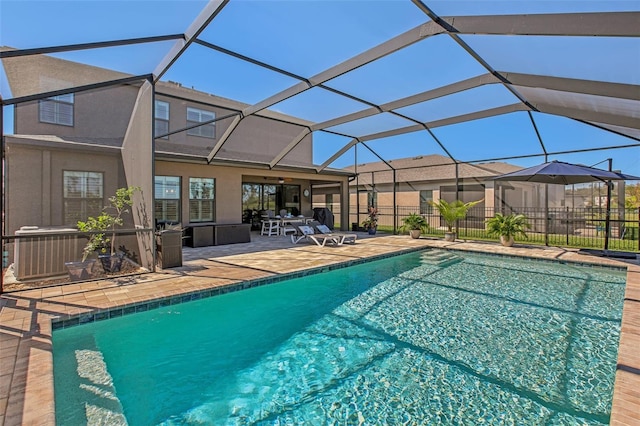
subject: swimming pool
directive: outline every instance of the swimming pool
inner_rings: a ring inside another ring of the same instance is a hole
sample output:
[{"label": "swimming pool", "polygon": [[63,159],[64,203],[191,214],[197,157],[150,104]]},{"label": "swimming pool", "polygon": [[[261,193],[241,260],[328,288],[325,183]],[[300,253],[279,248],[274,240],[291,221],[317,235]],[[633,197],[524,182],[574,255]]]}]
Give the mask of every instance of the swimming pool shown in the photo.
[{"label": "swimming pool", "polygon": [[522,424],[606,424],[609,417],[626,272],[617,270],[436,250],[429,250],[218,296],[55,331],[53,336],[56,413],[58,424],[75,424],[98,418],[116,424],[320,424],[335,421],[347,424],[479,424],[515,423]]}]

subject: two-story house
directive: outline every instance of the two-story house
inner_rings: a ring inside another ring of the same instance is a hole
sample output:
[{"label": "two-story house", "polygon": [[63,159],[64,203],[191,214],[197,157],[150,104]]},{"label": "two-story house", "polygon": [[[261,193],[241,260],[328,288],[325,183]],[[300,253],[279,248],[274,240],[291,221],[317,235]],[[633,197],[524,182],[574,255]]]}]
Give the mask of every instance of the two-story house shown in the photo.
[{"label": "two-story house", "polygon": [[[14,135],[5,135],[5,233],[9,235],[26,226],[51,227],[74,227],[78,220],[97,214],[117,188],[138,185],[142,190],[137,199],[137,205],[127,223],[128,227],[148,228],[159,222],[191,223],[210,222],[229,224],[247,221],[255,211],[285,209],[292,213],[309,213],[312,209],[312,194],[315,185],[334,188],[334,199],[343,200],[343,212],[347,213],[349,172],[329,169],[318,172],[313,164],[312,134],[299,137],[309,123],[268,110],[243,118],[241,113],[248,105],[195,90],[173,82],[150,83],[148,79],[46,56],[27,56],[3,63],[13,97],[27,100],[14,106]],[[140,240],[136,251],[146,265],[150,265],[149,243]],[[30,99],[29,94],[43,92],[63,92],[43,99]],[[347,224],[347,216],[339,222]]]}]

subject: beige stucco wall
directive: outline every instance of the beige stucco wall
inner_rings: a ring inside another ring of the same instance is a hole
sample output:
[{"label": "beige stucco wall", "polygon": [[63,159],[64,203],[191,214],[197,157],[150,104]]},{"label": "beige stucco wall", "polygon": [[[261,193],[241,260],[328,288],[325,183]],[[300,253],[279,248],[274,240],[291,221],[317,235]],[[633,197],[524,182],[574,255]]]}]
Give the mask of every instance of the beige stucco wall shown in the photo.
[{"label": "beige stucco wall", "polygon": [[[285,177],[287,185],[301,185],[301,191],[310,187],[313,180],[318,179],[318,175],[310,173],[295,172],[287,171],[260,170],[251,168],[185,163],[161,160],[155,163],[155,174],[161,176],[181,176],[181,192],[182,196],[181,213],[181,220],[183,224],[188,224],[188,183],[190,177],[215,178],[215,197],[216,213],[215,217],[217,223],[240,223],[242,219],[242,183],[246,182],[255,183],[275,183],[278,177]],[[311,198],[301,196],[301,212],[307,212],[311,210]],[[331,176],[322,176],[323,181],[342,182],[346,188],[347,182],[347,177]]]},{"label": "beige stucco wall", "polygon": [[8,234],[12,234],[23,226],[38,226],[42,227],[72,225],[76,224],[65,224],[63,218],[63,171],[82,171],[103,172],[105,203],[108,196],[113,194],[118,187],[125,185],[119,150],[103,151],[99,154],[95,152],[62,150],[53,148],[31,147],[11,143],[11,137],[7,137],[6,155],[6,198],[5,219]]},{"label": "beige stucco wall", "polygon": [[39,122],[39,109],[37,101],[16,105],[14,134],[18,134],[108,138],[121,138],[125,133],[138,92],[138,88],[134,86],[120,86],[88,92],[76,93],[74,97],[74,126],[66,126]]},{"label": "beige stucco wall", "polygon": [[[249,155],[249,159],[255,161],[269,161],[283,150],[303,129],[302,125],[308,123],[300,121],[301,125],[288,124],[277,120],[282,115],[268,111],[264,114],[275,119],[270,119],[254,116],[244,118],[221,148],[217,158],[239,159],[238,153]],[[159,83],[156,87],[156,100],[169,103],[169,126],[171,131],[187,127],[186,115],[188,106],[194,108],[215,113],[216,118],[224,117],[246,108],[247,105],[227,99],[221,98],[181,86],[175,83]],[[168,136],[168,142],[188,145],[203,148],[207,152],[214,148],[232,122],[234,118],[226,118],[215,123],[215,139],[189,135],[185,131]],[[312,164],[312,138],[309,134],[284,158],[284,163],[295,164]],[[288,120],[299,121],[288,116]]]}]

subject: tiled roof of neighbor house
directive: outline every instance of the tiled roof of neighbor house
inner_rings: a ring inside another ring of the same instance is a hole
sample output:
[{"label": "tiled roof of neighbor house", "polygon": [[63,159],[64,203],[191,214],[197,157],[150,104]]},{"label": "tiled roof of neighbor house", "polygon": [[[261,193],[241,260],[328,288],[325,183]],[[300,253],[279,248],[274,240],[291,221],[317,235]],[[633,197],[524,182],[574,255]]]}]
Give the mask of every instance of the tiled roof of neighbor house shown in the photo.
[{"label": "tiled roof of neighbor house", "polygon": [[[396,171],[396,182],[414,182],[437,181],[456,180],[456,165],[446,157],[434,154],[430,155],[394,160],[388,162]],[[458,163],[458,178],[463,179],[480,180],[522,169],[522,167],[500,162],[489,162],[476,164]],[[393,183],[393,172],[384,161],[357,165],[358,181],[353,180],[352,185],[361,184],[376,184]],[[355,172],[356,168],[350,166],[347,170]]]}]

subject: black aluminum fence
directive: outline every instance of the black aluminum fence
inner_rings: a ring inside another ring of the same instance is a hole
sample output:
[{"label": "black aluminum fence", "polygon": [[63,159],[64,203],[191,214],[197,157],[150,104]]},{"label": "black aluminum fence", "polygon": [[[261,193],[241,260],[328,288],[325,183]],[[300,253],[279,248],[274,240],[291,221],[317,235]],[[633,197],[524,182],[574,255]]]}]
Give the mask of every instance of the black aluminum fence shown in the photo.
[{"label": "black aluminum fence", "polygon": [[[518,238],[519,242],[581,248],[603,248],[605,243],[606,212],[604,208],[564,208],[549,208],[546,214],[544,208],[516,208],[504,213],[520,213],[525,215],[531,225],[527,239]],[[640,208],[632,209],[611,209],[609,224],[609,250],[616,250],[640,252]],[[429,221],[428,236],[443,236],[446,228],[436,208],[430,208],[421,212],[419,207],[397,206],[378,206],[379,217],[378,227],[381,232],[392,232],[403,224],[402,219],[412,213],[419,213]],[[498,240],[498,238],[487,236],[485,229],[485,220],[494,216],[494,209],[475,207],[470,210],[466,219],[458,222],[458,238],[463,239],[488,240]],[[365,210],[357,214],[354,207],[350,215],[351,228],[360,223],[368,216]]]}]

